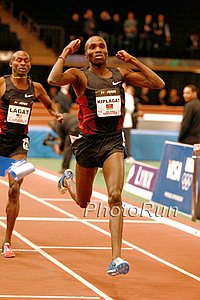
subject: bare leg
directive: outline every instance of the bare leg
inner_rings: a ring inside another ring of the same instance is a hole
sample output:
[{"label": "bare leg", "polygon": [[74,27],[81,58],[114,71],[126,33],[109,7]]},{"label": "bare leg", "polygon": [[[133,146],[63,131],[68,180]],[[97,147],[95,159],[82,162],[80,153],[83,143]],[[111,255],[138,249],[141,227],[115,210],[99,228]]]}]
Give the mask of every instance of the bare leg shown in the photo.
[{"label": "bare leg", "polygon": [[[19,199],[20,195],[20,187],[23,181],[23,179],[22,179],[19,181],[15,181],[13,177],[9,174],[9,185],[8,196],[8,200],[6,208],[7,221],[7,225],[4,242],[8,242],[11,243],[11,240],[12,234],[17,216],[18,216],[20,207]],[[19,155],[14,156],[11,158],[18,160],[22,159],[26,159],[26,156],[21,154]]]},{"label": "bare leg", "polygon": [[99,168],[85,168],[76,163],[76,182],[72,179],[66,179],[65,177],[65,185],[67,188],[71,196],[75,201],[81,208],[85,208],[90,201],[92,190],[94,178],[98,169]]},{"label": "bare leg", "polygon": [[108,157],[108,159],[104,163],[103,168],[103,172],[108,192],[108,201],[110,208],[110,216],[109,223],[111,235],[112,253],[112,258],[114,259],[121,256],[122,233],[123,229],[122,203],[121,195],[124,181],[124,154],[120,152],[116,152]]}]

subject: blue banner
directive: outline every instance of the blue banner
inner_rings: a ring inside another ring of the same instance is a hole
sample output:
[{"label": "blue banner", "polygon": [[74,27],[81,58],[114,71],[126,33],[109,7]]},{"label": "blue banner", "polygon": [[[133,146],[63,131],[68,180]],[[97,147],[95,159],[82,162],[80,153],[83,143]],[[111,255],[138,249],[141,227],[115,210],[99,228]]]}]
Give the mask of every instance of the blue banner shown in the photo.
[{"label": "blue banner", "polygon": [[[160,203],[166,206],[177,206],[179,211],[183,212],[187,214],[191,215],[192,203],[192,187],[194,167],[194,161],[192,157],[193,151],[193,146],[174,142],[166,141],[164,147],[162,155],[160,167],[158,172],[156,181],[153,190],[152,201]],[[200,178],[199,173],[197,178]]]},{"label": "blue banner", "polygon": [[5,173],[7,169],[11,166],[13,162],[16,162],[16,160],[1,156],[0,157],[0,176],[5,176]]}]

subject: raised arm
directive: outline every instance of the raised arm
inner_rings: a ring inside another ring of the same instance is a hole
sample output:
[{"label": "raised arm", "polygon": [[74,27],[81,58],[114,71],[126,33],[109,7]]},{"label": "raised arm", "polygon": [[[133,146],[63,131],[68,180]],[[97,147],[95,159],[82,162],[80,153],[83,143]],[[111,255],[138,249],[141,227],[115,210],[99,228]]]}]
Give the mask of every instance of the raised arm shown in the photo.
[{"label": "raised arm", "polygon": [[116,57],[121,60],[132,65],[139,71],[135,72],[130,69],[126,69],[120,68],[120,70],[122,73],[124,77],[124,81],[128,84],[141,87],[146,87],[154,89],[162,89],[165,85],[164,81],[154,72],[149,68],[146,66],[135,57],[129,54],[124,50],[121,50],[117,52]]},{"label": "raised arm", "polygon": [[76,73],[77,69],[76,68],[72,68],[64,72],[63,71],[64,64],[68,56],[72,54],[78,50],[81,42],[80,39],[76,39],[76,40],[71,41],[63,50],[61,54],[58,58],[53,67],[49,75],[47,80],[50,85],[54,85],[59,86],[69,84],[74,84],[76,80]]}]

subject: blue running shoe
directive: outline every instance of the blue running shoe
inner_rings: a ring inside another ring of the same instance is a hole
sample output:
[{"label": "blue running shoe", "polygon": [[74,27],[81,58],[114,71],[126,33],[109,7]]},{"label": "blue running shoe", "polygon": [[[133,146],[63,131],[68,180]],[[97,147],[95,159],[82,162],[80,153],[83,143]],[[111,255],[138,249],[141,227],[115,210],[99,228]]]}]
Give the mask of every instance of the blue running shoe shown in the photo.
[{"label": "blue running shoe", "polygon": [[64,184],[64,180],[65,178],[68,179],[73,179],[73,171],[70,169],[66,169],[64,172],[64,173],[60,179],[59,178],[58,185],[58,189],[59,193],[63,194],[65,193],[67,189]]},{"label": "blue running shoe", "polygon": [[113,276],[119,275],[122,274],[124,275],[128,273],[129,272],[130,266],[128,262],[119,257],[115,259],[114,259],[109,266],[107,272],[108,275]]}]

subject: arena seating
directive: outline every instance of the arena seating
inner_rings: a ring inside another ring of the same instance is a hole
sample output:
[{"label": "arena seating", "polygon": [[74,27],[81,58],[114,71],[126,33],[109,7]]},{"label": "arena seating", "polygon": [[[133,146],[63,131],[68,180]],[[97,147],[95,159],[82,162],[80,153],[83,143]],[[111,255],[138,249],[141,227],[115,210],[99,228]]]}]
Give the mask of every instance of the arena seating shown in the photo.
[{"label": "arena seating", "polygon": [[11,51],[16,51],[20,49],[20,41],[17,36],[15,32],[11,32],[8,24],[6,24],[0,23],[0,50]]},{"label": "arena seating", "polygon": [[166,20],[170,27],[172,38],[172,47],[173,51],[170,51],[170,56],[182,58],[185,54],[184,50],[186,41],[192,31],[200,32],[199,14],[200,2],[196,0],[184,0],[181,6],[179,1],[165,1],[161,4],[160,0],[156,0],[136,1],[131,8],[129,1],[125,1],[123,4],[123,11],[121,11],[121,5],[113,1],[106,2],[104,7],[102,1],[83,1],[80,9],[78,2],[70,0],[69,1],[57,0],[56,2],[47,0],[39,1],[41,0],[35,0],[33,6],[33,1],[11,0],[14,16],[18,18],[21,11],[26,13],[39,24],[53,25],[58,26],[63,26],[64,30],[67,30],[71,14],[76,11],[83,15],[87,8],[94,10],[97,19],[103,7],[112,13],[113,11],[113,5],[115,8],[115,12],[120,12],[123,20],[129,10],[133,10],[140,26],[146,13],[151,13],[155,19],[159,13],[165,14]]}]

